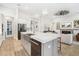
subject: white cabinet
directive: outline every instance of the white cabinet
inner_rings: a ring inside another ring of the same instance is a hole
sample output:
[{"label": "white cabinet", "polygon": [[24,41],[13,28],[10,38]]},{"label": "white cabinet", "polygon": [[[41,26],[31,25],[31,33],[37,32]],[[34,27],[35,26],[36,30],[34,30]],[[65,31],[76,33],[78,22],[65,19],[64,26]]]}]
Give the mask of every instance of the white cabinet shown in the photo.
[{"label": "white cabinet", "polygon": [[28,55],[31,55],[31,45],[29,36],[25,35],[21,35],[22,44],[26,51],[27,51]]},{"label": "white cabinet", "polygon": [[44,44],[42,44],[42,49],[41,47],[42,51],[40,52],[42,52],[42,56],[57,56],[58,54],[57,47],[57,43],[56,45],[57,41],[58,40],[52,40],[54,41],[50,41]]},{"label": "white cabinet", "polygon": [[[57,56],[58,54],[57,43],[57,39],[59,38],[53,39],[55,40],[51,40],[49,41],[44,43],[37,40],[40,38],[36,38],[36,39],[33,37],[31,37],[26,34],[22,34],[21,36],[22,44],[25,49],[28,53],[29,55],[34,56]],[[48,40],[49,40],[49,39],[48,38]]]}]

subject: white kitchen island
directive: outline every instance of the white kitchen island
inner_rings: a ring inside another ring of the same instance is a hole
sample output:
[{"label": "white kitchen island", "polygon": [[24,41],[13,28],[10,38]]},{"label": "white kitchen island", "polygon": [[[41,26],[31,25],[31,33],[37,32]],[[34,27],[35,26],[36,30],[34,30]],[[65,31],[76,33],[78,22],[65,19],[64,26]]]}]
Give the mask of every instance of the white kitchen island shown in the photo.
[{"label": "white kitchen island", "polygon": [[[39,33],[41,32],[33,33],[24,32],[26,33],[21,32],[23,33],[21,33],[22,37],[21,38],[23,47],[25,48],[29,55],[34,56],[57,56],[58,55],[57,44],[57,39],[61,36],[59,34],[51,33]],[[34,34],[30,36],[28,34]]]}]

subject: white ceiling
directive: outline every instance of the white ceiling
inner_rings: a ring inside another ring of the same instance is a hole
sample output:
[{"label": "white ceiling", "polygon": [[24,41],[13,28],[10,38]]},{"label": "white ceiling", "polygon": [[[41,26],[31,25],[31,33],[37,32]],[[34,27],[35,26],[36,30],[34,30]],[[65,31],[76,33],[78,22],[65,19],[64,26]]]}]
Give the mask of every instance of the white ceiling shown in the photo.
[{"label": "white ceiling", "polygon": [[25,3],[27,4],[23,3],[18,3],[20,4],[14,3],[4,3],[0,4],[0,6],[6,7],[11,9],[16,10],[18,4],[20,6],[18,7],[20,11],[24,13],[28,16],[39,17],[44,16],[42,17],[46,16],[44,17],[54,16],[55,13],[60,10],[69,10],[70,12],[70,14],[68,15],[77,14],[79,13],[79,4],[77,3],[37,3],[39,4],[35,3],[36,4],[32,3]]}]

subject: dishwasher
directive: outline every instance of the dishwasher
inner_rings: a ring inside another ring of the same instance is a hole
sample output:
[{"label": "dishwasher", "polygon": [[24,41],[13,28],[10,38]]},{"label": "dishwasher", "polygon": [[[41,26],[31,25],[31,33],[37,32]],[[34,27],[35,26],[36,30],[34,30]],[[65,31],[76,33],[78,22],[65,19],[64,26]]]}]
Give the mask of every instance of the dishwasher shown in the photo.
[{"label": "dishwasher", "polygon": [[67,44],[72,44],[73,36],[73,31],[71,30],[61,30],[61,42]]},{"label": "dishwasher", "polygon": [[31,56],[41,56],[41,42],[36,41],[38,40],[31,39]]}]

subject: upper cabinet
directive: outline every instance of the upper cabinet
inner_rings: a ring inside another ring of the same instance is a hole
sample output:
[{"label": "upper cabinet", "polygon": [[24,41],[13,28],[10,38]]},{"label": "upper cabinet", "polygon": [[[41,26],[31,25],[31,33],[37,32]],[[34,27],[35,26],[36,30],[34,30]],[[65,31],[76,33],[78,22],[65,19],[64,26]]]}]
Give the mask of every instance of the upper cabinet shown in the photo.
[{"label": "upper cabinet", "polygon": [[52,22],[50,23],[46,23],[45,27],[44,25],[44,30],[47,31],[52,31],[56,29],[56,22]]},{"label": "upper cabinet", "polygon": [[30,27],[31,31],[35,32],[39,31],[39,21],[35,20],[31,20],[30,26],[32,27]]},{"label": "upper cabinet", "polygon": [[79,20],[74,20],[74,29],[79,29]]},{"label": "upper cabinet", "polygon": [[60,29],[72,29],[73,27],[73,23],[71,22],[60,22]]}]

